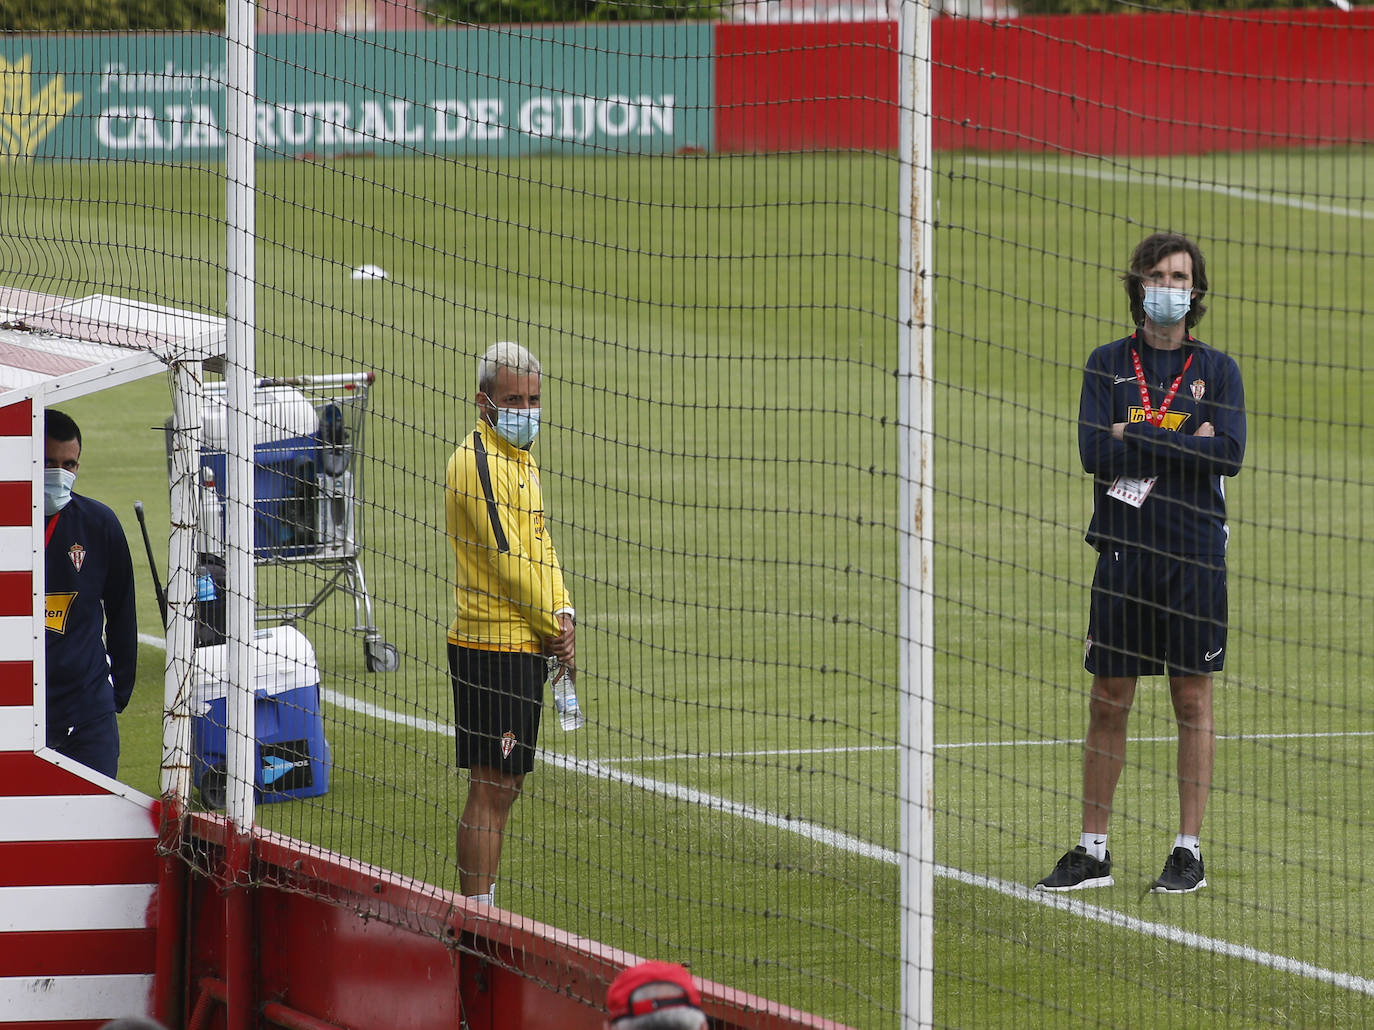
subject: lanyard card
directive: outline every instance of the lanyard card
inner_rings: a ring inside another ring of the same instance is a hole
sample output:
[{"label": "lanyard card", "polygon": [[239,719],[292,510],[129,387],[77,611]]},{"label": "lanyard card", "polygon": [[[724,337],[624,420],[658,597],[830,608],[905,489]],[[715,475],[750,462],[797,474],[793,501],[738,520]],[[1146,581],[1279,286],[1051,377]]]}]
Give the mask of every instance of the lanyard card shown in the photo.
[{"label": "lanyard card", "polygon": [[1158,477],[1151,477],[1142,479],[1119,475],[1107,492],[1107,496],[1117,499],[1135,508],[1140,508],[1148,497]]}]

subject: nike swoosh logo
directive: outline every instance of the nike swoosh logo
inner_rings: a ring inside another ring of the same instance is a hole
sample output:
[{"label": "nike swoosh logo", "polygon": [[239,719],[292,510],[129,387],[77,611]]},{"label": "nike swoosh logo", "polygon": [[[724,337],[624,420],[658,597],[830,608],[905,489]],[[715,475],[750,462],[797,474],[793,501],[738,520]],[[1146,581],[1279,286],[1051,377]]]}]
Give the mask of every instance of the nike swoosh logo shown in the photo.
[{"label": "nike swoosh logo", "polygon": [[1134,376],[1116,376],[1114,379],[1114,384],[1119,384],[1132,382],[1136,381]]},{"label": "nike swoosh logo", "polygon": [[1204,655],[1204,660],[1208,662],[1213,661],[1222,654],[1224,647],[1213,652],[1209,652]]}]

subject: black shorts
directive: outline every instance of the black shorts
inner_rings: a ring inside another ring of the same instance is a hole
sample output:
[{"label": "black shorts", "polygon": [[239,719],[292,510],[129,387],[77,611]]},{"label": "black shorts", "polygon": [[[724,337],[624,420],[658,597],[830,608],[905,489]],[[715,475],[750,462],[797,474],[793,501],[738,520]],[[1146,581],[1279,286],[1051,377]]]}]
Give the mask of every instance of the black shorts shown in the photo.
[{"label": "black shorts", "polygon": [[482,765],[509,775],[524,775],[533,769],[548,665],[543,655],[467,648],[448,643],[448,655],[457,726],[457,764],[464,769]]},{"label": "black shorts", "polygon": [[1172,676],[1212,674],[1223,669],[1227,636],[1228,602],[1225,564],[1222,558],[1169,556],[1133,550],[1108,548],[1100,552],[1092,587],[1088,636],[1085,644],[1084,665],[1090,674],[1115,677],[1134,677],[1167,673]]},{"label": "black shorts", "polygon": [[120,750],[120,741],[116,715],[112,712],[74,727],[64,726],[47,726],[47,745],[60,753],[112,778],[117,778]]}]

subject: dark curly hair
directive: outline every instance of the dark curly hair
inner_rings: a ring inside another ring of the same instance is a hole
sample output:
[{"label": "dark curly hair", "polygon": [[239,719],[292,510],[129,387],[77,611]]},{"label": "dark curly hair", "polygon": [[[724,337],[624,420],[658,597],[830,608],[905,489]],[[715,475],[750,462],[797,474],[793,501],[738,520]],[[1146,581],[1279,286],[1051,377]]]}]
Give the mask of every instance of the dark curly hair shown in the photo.
[{"label": "dark curly hair", "polygon": [[1197,292],[1185,317],[1186,328],[1190,329],[1201,320],[1207,309],[1202,302],[1209,287],[1204,258],[1200,249],[1192,240],[1180,234],[1163,232],[1153,234],[1142,240],[1133,253],[1128,271],[1121,276],[1129,299],[1132,316],[1136,326],[1142,326],[1146,318],[1143,307],[1145,275],[1161,261],[1176,252],[1187,252],[1192,260],[1193,289]]}]

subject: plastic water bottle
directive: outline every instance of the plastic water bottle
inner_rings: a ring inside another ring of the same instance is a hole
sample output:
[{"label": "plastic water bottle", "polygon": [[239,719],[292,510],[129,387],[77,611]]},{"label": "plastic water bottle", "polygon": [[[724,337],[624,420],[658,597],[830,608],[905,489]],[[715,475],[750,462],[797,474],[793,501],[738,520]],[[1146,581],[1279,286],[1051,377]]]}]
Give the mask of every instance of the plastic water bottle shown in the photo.
[{"label": "plastic water bottle", "polygon": [[574,731],[585,725],[585,716],[580,706],[575,689],[575,674],[572,670],[551,657],[549,664],[555,709],[559,717],[562,730],[568,732]]},{"label": "plastic water bottle", "polygon": [[200,513],[196,533],[196,548],[199,553],[220,554],[225,553],[224,540],[224,505],[216,490],[214,472],[208,467],[202,467],[199,494]]}]

